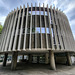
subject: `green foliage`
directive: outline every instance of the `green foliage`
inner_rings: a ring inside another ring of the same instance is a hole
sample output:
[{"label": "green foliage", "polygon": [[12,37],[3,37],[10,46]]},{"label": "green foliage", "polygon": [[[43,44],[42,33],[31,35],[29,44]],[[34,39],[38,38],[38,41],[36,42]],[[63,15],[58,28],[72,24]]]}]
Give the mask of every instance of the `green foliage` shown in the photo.
[{"label": "green foliage", "polygon": [[27,14],[32,15],[30,13]]},{"label": "green foliage", "polygon": [[32,28],[32,32],[35,32],[35,28]]},{"label": "green foliage", "polygon": [[3,27],[0,23],[0,34],[1,34]]}]

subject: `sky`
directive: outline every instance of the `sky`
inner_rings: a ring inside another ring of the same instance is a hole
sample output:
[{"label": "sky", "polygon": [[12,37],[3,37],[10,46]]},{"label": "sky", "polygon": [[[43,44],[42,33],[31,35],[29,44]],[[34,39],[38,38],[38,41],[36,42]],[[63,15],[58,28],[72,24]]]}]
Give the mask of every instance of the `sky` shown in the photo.
[{"label": "sky", "polygon": [[0,21],[3,26],[4,24],[5,19],[9,12],[11,12],[11,11],[15,9],[13,8],[17,9],[17,7],[20,8],[20,4],[23,8],[23,5],[27,6],[27,2],[28,3],[30,7],[32,2],[34,7],[36,2],[38,7],[39,3],[40,3],[42,7],[44,2],[46,8],[47,4],[49,5],[49,8],[51,4],[53,8],[55,6],[56,9],[58,6],[58,10],[59,9],[65,13],[68,18],[70,25],[74,38],[75,40],[75,0],[0,0]]}]

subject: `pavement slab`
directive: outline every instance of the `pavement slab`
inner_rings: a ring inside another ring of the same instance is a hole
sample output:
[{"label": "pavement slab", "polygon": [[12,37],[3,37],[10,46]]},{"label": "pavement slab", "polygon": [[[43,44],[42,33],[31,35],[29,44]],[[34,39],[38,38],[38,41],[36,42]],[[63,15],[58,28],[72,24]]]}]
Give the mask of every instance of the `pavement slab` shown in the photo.
[{"label": "pavement slab", "polygon": [[6,63],[8,64],[4,67],[3,67],[1,62],[0,64],[0,75],[75,75],[75,64],[74,64],[71,66],[64,65],[60,64],[56,64],[57,71],[56,69],[56,71],[50,70],[50,65],[48,64],[49,65],[43,64],[28,64],[24,62],[18,62],[17,65],[17,67],[15,71],[12,71],[11,68],[11,63]]}]

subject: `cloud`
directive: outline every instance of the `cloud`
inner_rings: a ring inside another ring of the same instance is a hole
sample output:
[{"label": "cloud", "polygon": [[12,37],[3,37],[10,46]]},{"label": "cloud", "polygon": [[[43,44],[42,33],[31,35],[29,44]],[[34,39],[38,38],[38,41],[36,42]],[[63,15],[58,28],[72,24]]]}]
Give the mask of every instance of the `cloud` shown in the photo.
[{"label": "cloud", "polygon": [[75,19],[72,20],[68,22],[70,22],[70,26],[74,37],[75,40]]},{"label": "cloud", "polygon": [[54,0],[53,3],[55,7],[57,7],[58,1],[56,0]]},{"label": "cloud", "polygon": [[73,20],[69,21],[71,26],[75,26],[75,17]]},{"label": "cloud", "polygon": [[15,7],[15,10],[18,6],[19,7],[19,9],[21,4],[23,8],[24,3],[27,8],[27,4],[28,2],[30,7],[32,2],[34,7],[36,2],[38,7],[39,6],[39,2],[42,7],[44,2],[46,8],[47,4],[50,6],[51,5],[56,7],[57,9],[57,6],[59,10],[60,9],[67,15],[72,31],[75,39],[75,0],[63,0],[65,1],[59,0],[0,0],[0,23],[1,21],[3,25],[4,23],[5,17],[6,17],[8,13],[12,10],[14,10]]},{"label": "cloud", "polygon": [[43,2],[41,6],[43,6],[43,3],[44,3],[45,7],[46,7],[49,1],[50,0],[43,0],[45,1]]},{"label": "cloud", "polygon": [[75,8],[75,4],[71,3],[66,6],[66,10],[64,10],[64,14],[65,12],[66,14],[70,12],[71,11],[73,11],[71,10]]},{"label": "cloud", "polygon": [[0,21],[3,26],[4,24],[4,23],[6,16],[1,16],[0,14]]},{"label": "cloud", "polygon": [[6,3],[2,0],[0,0],[0,7],[2,7],[8,9],[9,9],[9,5],[5,4]]},{"label": "cloud", "polygon": [[74,38],[75,41],[75,34],[73,34]]}]

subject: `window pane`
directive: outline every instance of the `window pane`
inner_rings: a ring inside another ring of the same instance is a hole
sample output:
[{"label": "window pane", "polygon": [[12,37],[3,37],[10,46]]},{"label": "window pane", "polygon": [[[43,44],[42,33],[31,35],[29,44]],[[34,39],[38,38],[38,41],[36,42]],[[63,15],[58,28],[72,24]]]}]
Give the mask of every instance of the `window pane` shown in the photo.
[{"label": "window pane", "polygon": [[45,15],[47,15],[47,12],[45,10]]},{"label": "window pane", "polygon": [[41,11],[41,15],[44,15],[43,12],[44,11]]},{"label": "window pane", "polygon": [[45,33],[45,28],[42,27],[41,29],[41,33]]},{"label": "window pane", "polygon": [[[32,15],[35,15],[35,11],[32,11]],[[36,15],[39,15],[39,11],[36,11]],[[44,15],[44,11],[41,11],[41,15]],[[47,12],[45,10],[45,15],[47,15]],[[29,16],[31,13],[31,11],[29,11]]]},{"label": "window pane", "polygon": [[48,35],[50,33],[49,30],[49,28],[46,28]]},{"label": "window pane", "polygon": [[40,33],[40,27],[36,27],[36,33]]},{"label": "window pane", "polygon": [[53,29],[51,27],[52,36],[53,38]]}]

